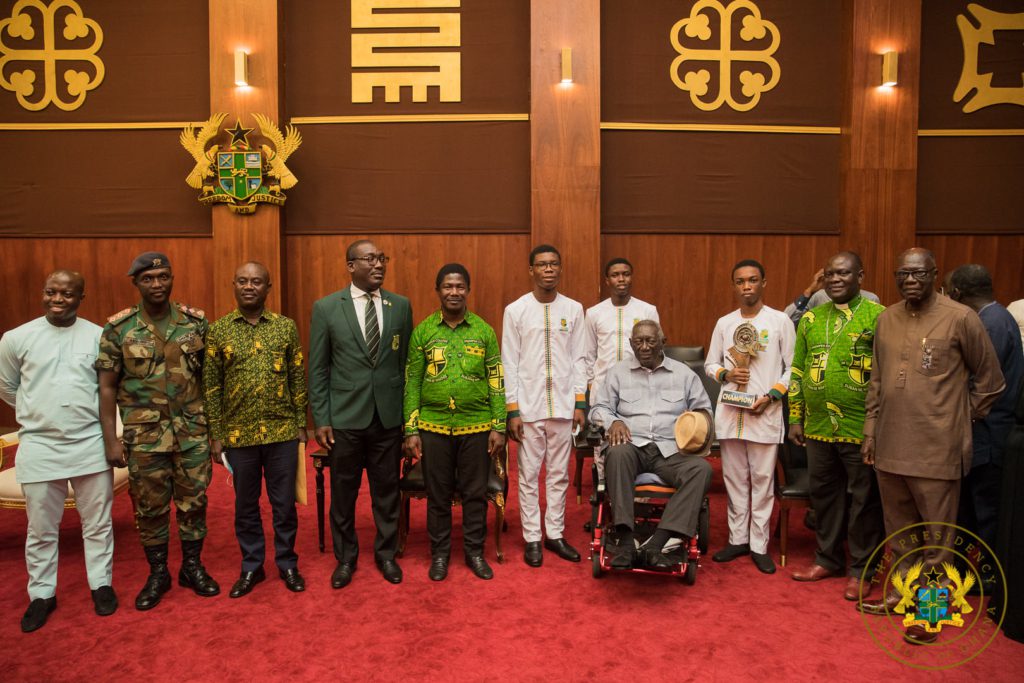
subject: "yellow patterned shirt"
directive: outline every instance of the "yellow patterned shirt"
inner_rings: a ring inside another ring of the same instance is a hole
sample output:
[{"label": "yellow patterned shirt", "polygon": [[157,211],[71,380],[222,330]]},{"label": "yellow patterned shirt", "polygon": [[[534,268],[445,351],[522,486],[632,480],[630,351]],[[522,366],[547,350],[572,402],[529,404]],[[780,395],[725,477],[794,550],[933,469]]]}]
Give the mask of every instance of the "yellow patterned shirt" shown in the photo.
[{"label": "yellow patterned shirt", "polygon": [[211,438],[222,441],[225,447],[244,447],[295,439],[298,430],[306,427],[307,393],[303,355],[295,323],[290,318],[264,310],[257,324],[253,325],[237,309],[213,323],[207,336],[206,360],[203,371],[206,414],[209,422]]}]

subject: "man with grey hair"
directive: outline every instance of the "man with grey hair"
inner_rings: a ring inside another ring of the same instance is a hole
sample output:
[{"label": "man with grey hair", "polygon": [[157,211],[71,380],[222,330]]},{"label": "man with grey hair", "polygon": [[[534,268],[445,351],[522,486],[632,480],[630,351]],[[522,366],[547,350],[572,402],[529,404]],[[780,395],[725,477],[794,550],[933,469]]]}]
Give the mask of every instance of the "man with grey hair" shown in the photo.
[{"label": "man with grey hair", "polygon": [[607,546],[613,568],[630,569],[635,561],[633,491],[635,477],[642,472],[652,472],[677,489],[668,502],[655,533],[645,542],[642,564],[649,569],[670,570],[674,563],[662,551],[671,539],[685,540],[695,536],[701,504],[710,486],[712,469],[704,457],[680,452],[675,439],[675,421],[683,412],[698,410],[711,411],[711,404],[699,377],[685,365],[664,355],[665,337],[659,324],[651,319],[634,324],[629,342],[635,357],[618,362],[609,371],[599,391],[590,414],[591,421],[605,427],[608,444],[605,464],[606,480],[615,529]]},{"label": "man with grey hair", "polygon": [[[928,570],[950,561],[950,549],[937,546],[922,547],[922,535],[910,527],[919,524],[955,524],[962,473],[971,469],[971,422],[985,417],[1005,387],[994,349],[976,312],[935,292],[937,269],[933,253],[923,248],[913,248],[901,253],[895,273],[896,284],[904,300],[886,309],[878,318],[874,346],[874,364],[867,400],[861,453],[865,463],[875,467],[881,496],[886,530],[905,562],[921,552]],[[886,615],[898,605],[900,595],[889,591],[877,600],[859,602],[861,612]],[[931,644],[938,637],[921,626],[910,625],[904,638],[912,644]],[[931,531],[941,538],[942,531],[933,527]]]},{"label": "man with grey hair", "polygon": [[111,517],[113,493],[113,471],[105,456],[103,437],[99,420],[99,382],[93,365],[98,351],[101,327],[76,316],[84,294],[85,279],[75,271],[57,270],[46,279],[42,293],[43,316],[7,332],[0,341],[0,397],[15,409],[20,428],[15,473],[25,498],[28,526],[25,548],[30,604],[20,624],[24,633],[41,629],[56,606],[59,530],[70,481],[74,490],[76,507],[81,518],[87,574],[96,613],[103,617],[117,610],[118,601],[112,588],[113,532]]}]

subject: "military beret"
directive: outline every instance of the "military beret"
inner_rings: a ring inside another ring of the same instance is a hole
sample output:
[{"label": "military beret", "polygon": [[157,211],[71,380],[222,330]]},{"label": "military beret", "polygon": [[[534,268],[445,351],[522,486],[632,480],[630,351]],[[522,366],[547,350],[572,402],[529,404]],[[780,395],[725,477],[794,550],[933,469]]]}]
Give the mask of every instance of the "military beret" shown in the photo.
[{"label": "military beret", "polygon": [[165,254],[157,252],[144,252],[135,258],[130,267],[127,275],[134,276],[140,272],[156,268],[171,267],[170,261]]}]

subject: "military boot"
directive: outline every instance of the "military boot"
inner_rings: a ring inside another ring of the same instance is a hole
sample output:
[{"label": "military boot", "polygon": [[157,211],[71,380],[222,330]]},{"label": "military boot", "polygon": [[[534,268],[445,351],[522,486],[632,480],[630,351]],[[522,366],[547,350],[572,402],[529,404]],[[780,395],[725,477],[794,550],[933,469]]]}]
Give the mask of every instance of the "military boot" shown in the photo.
[{"label": "military boot", "polygon": [[181,540],[183,559],[178,578],[180,586],[192,588],[197,595],[205,597],[210,597],[218,595],[220,591],[219,585],[206,571],[201,562],[200,557],[203,545],[203,539],[189,541]]},{"label": "military boot", "polygon": [[150,567],[150,574],[144,586],[136,598],[135,603],[136,609],[142,611],[148,610],[156,606],[160,601],[162,597],[171,587],[171,577],[167,568],[168,546],[165,542],[164,544],[144,547],[145,554]]}]

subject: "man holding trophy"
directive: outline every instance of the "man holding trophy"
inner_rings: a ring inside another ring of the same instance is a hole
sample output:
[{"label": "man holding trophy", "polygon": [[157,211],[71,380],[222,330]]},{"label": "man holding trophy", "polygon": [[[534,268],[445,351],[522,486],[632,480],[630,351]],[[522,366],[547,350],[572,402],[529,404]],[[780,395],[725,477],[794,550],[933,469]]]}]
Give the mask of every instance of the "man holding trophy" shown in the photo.
[{"label": "man holding trophy", "polygon": [[732,270],[732,285],[741,307],[718,320],[713,333],[704,371],[723,385],[716,410],[715,429],[720,442],[723,474],[728,497],[729,542],[711,558],[717,562],[727,562],[749,553],[761,573],[775,573],[775,563],[768,554],[769,522],[773,504],[772,484],[778,445],[784,437],[784,423],[781,400],[788,389],[795,338],[792,322],[784,314],[765,305],[762,296],[766,283],[764,267],[757,260],[741,260]]}]

